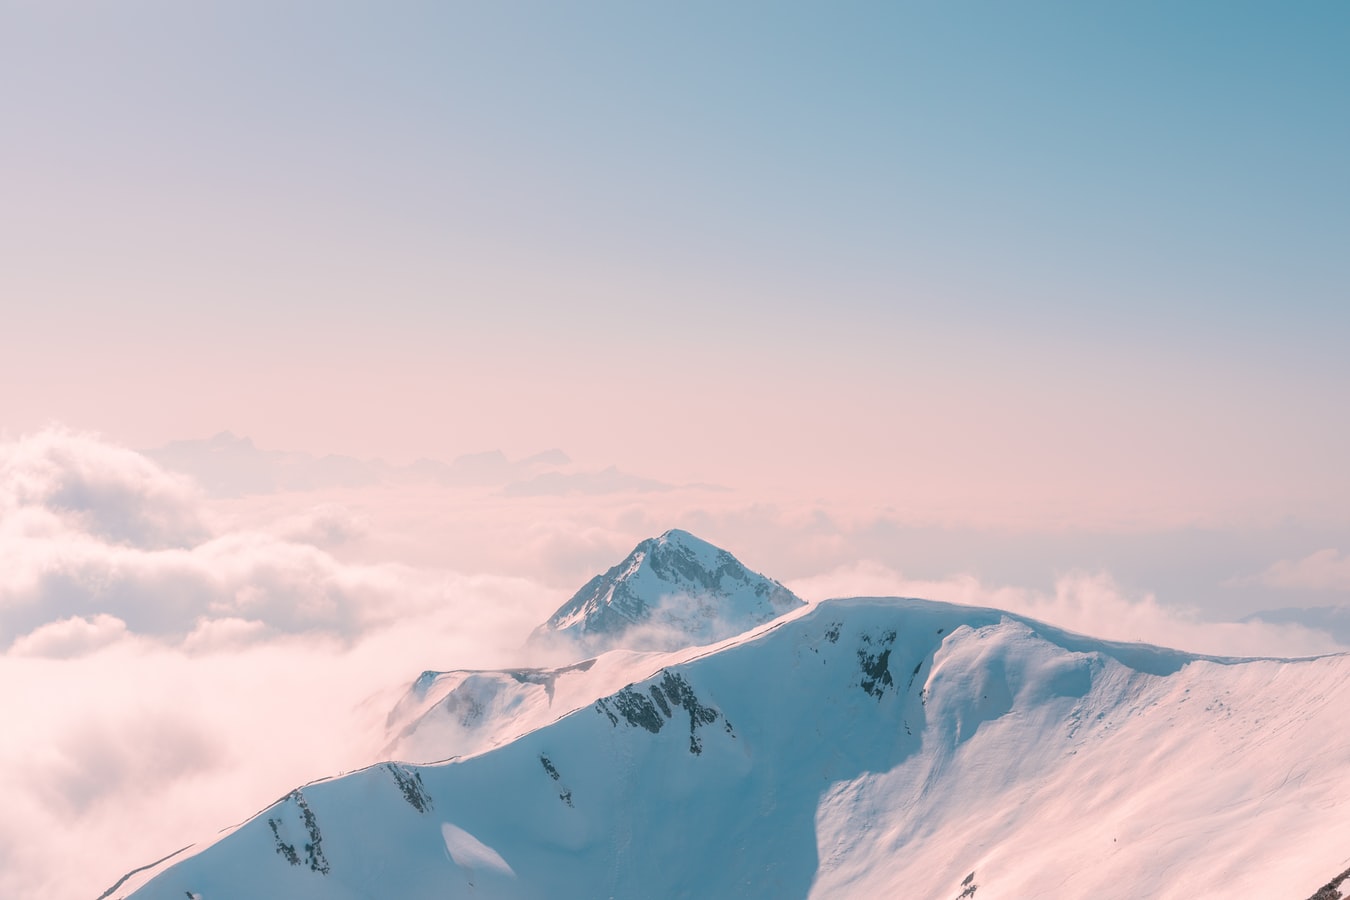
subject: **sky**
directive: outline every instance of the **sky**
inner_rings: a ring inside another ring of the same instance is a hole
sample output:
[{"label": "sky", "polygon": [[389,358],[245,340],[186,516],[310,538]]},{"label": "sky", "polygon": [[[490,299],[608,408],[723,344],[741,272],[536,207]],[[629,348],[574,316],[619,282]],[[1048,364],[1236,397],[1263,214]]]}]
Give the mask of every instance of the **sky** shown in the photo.
[{"label": "sky", "polygon": [[[530,627],[643,538],[681,526],[813,599],[839,593],[897,593],[1006,606],[1102,636],[1242,655],[1322,653],[1350,643],[1350,631],[1237,621],[1262,609],[1345,606],[1350,598],[1350,353],[1350,109],[1350,9],[1339,3],[887,4],[192,3],[0,0],[0,561],[0,672],[8,727],[0,755],[20,811],[0,824],[0,894],[90,895],[60,863],[60,833],[102,849],[86,876],[102,883],[369,751],[373,701],[425,668],[492,664],[512,656]],[[303,689],[310,702],[244,702],[268,678]],[[192,797],[192,816],[127,832]],[[148,758],[130,734],[161,735],[166,756]],[[239,735],[276,734],[269,754]]]}]

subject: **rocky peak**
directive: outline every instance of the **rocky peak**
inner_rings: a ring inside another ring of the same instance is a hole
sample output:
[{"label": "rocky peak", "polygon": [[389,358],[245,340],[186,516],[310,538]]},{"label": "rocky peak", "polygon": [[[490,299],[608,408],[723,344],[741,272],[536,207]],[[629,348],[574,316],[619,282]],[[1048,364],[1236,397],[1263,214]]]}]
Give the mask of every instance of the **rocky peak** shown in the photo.
[{"label": "rocky peak", "polygon": [[716,641],[752,628],[802,605],[803,601],[778,582],[746,568],[733,555],[685,531],[674,529],[640,542],[622,562],[592,579],[532,634],[531,642],[572,643],[588,654],[618,647],[634,649],[669,649]]}]

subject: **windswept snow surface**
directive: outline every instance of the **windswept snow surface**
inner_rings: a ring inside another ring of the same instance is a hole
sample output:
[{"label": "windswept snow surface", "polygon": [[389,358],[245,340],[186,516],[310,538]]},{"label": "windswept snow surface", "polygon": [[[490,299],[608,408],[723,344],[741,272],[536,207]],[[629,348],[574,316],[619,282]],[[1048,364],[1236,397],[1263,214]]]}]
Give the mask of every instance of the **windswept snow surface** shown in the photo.
[{"label": "windswept snow surface", "polygon": [[1350,742],[1342,716],[1350,701],[1350,655],[1291,661],[1211,659],[1158,648],[1095,641],[997,611],[912,600],[857,599],[826,602],[720,646],[661,656],[647,677],[486,753],[428,767],[388,763],[300,788],[221,838],[131,877],[110,895],[149,898],[549,897],[707,897],[1101,898],[1306,897],[1346,864],[1350,827]]},{"label": "windswept snow surface", "polygon": [[684,531],[673,529],[658,537],[644,540],[621,563],[591,580],[534,632],[530,640],[537,644],[565,645],[568,641],[587,655],[618,647],[643,650],[671,650],[693,645],[710,643],[739,634],[803,605],[803,601],[776,581],[746,569],[733,555]]}]

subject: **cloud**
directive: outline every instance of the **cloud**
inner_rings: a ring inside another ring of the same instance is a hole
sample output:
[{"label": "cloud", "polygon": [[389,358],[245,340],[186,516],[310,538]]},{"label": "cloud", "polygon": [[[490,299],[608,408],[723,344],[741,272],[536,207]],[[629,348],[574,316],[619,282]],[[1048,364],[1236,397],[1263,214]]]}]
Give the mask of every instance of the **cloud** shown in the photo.
[{"label": "cloud", "polygon": [[51,427],[27,438],[0,444],[0,512],[6,519],[25,512],[41,511],[48,520],[44,523],[28,520],[26,527],[73,528],[115,543],[146,548],[186,546],[205,533],[199,512],[199,493],[190,479],[163,470],[145,457],[90,436]]},{"label": "cloud", "polygon": [[337,505],[323,505],[279,519],[268,531],[252,528],[210,533],[204,523],[213,518],[203,496],[190,483],[137,454],[84,435],[53,429],[0,446],[0,505],[0,641],[22,653],[60,656],[87,652],[125,632],[180,641],[192,633],[201,645],[213,619],[255,621],[257,634],[320,631],[352,638],[363,629],[435,604],[437,577],[396,563],[346,563],[332,554],[332,548],[360,537],[369,527],[361,517]]},{"label": "cloud", "polygon": [[404,470],[407,475],[435,481],[445,485],[465,485],[496,486],[524,478],[543,469],[559,468],[572,462],[562,450],[553,449],[519,460],[510,460],[499,450],[488,451],[460,456],[449,463],[426,459],[416,461]]},{"label": "cloud", "polygon": [[338,504],[320,504],[301,513],[281,519],[270,531],[273,535],[284,540],[324,547],[338,546],[366,536],[371,528],[369,520]]},{"label": "cloud", "polygon": [[636,543],[626,535],[613,529],[597,525],[586,525],[570,521],[546,520],[532,523],[524,534],[525,553],[546,568],[567,573],[574,588],[578,588],[595,574],[606,570],[627,555]]},{"label": "cloud", "polygon": [[1350,555],[1333,548],[1322,549],[1298,560],[1280,560],[1252,579],[1246,579],[1269,587],[1299,590],[1350,592]]},{"label": "cloud", "polygon": [[33,656],[53,658],[67,658],[84,655],[122,640],[129,635],[126,623],[115,616],[100,613],[89,617],[74,616],[41,626],[30,633],[15,640],[9,649],[10,653],[19,656]]},{"label": "cloud", "polygon": [[138,713],[113,722],[106,717],[74,724],[67,733],[57,736],[39,762],[30,768],[42,797],[57,812],[69,815],[87,812],[95,805],[115,800],[131,784],[139,785],[154,780],[170,781],[211,769],[225,762],[228,756],[214,738],[211,727],[194,716],[183,716],[166,709]]},{"label": "cloud", "polygon": [[[193,842],[212,838],[221,827],[242,820],[297,785],[376,761],[385,740],[384,720],[398,697],[424,668],[493,667],[520,663],[523,638],[558,599],[526,579],[443,575],[438,603],[404,618],[383,622],[350,639],[322,633],[285,634],[242,617],[208,619],[179,643],[128,635],[77,656],[60,659],[0,653],[0,796],[0,897],[40,896],[54,900],[95,896],[128,870]],[[70,866],[72,848],[78,848],[79,867]]]},{"label": "cloud", "polygon": [[584,495],[594,496],[611,494],[668,492],[683,489],[710,491],[726,491],[722,486],[706,484],[695,484],[677,485],[620,471],[613,465],[602,470],[585,472],[547,472],[526,480],[510,483],[501,491],[505,496],[520,497],[530,497]]},{"label": "cloud", "polygon": [[847,596],[904,596],[995,608],[1016,612],[1069,630],[1109,640],[1137,641],[1210,655],[1296,657],[1346,651],[1350,646],[1342,645],[1328,632],[1295,623],[1202,621],[1192,611],[1161,605],[1152,593],[1131,594],[1106,573],[1074,573],[1059,577],[1050,591],[1007,585],[990,585],[971,575],[957,575],[942,579],[911,579],[879,562],[865,561],[843,566],[822,575],[785,581],[786,586],[808,601]]},{"label": "cloud", "polygon": [[397,466],[378,459],[365,460],[339,455],[318,456],[302,452],[267,450],[257,447],[251,439],[224,431],[208,439],[175,441],[143,452],[145,457],[169,469],[190,475],[213,496],[232,497],[293,491],[312,491],[340,487],[352,488],[387,483],[437,483],[449,486],[500,486],[544,470],[567,465],[571,460],[561,450],[553,449],[517,460],[508,459],[499,449],[460,456],[449,462],[424,458],[406,466]]},{"label": "cloud", "polygon": [[184,650],[196,653],[236,650],[258,642],[274,632],[261,620],[232,617],[210,619],[200,619],[194,629],[183,639],[182,646]]},{"label": "cloud", "polygon": [[204,617],[241,617],[255,619],[283,632],[326,631],[351,637],[361,629],[432,603],[435,584],[413,569],[395,564],[345,564],[320,547],[259,532],[233,532],[214,537],[190,548],[150,550],[113,544],[72,528],[35,534],[20,528],[0,536],[0,559],[7,567],[0,575],[0,636],[25,632],[49,622],[72,616],[115,615],[136,633],[181,638]]},{"label": "cloud", "polygon": [[1289,608],[1259,611],[1243,618],[1244,622],[1258,620],[1268,623],[1283,625],[1295,625],[1326,632],[1343,645],[1350,646],[1350,607],[1339,606],[1327,607]]},{"label": "cloud", "polygon": [[157,463],[92,436],[54,428],[0,446],[0,738],[0,896],[92,897],[129,869],[216,833],[302,782],[370,763],[385,741],[383,722],[394,700],[425,667],[495,667],[519,662],[528,631],[562,601],[555,591],[526,578],[459,574],[438,568],[345,559],[338,552],[363,547],[375,529],[367,516],[339,504],[272,503],[248,523]]},{"label": "cloud", "polygon": [[602,494],[659,492],[675,490],[674,485],[622,472],[612,466],[600,471],[567,473],[555,472],[545,473],[530,479],[509,484],[503,490],[504,495],[518,497],[558,496],[574,494],[598,495]]}]

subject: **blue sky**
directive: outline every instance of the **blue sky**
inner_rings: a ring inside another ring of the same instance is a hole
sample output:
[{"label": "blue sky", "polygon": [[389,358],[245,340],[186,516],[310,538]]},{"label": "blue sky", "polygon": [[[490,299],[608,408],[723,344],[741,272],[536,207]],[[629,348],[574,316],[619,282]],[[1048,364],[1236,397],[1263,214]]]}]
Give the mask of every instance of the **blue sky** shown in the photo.
[{"label": "blue sky", "polygon": [[919,523],[1021,529],[1317,528],[1319,551],[1346,534],[1350,309],[1350,171],[1350,11],[1342,4],[693,4],[11,3],[0,5],[0,169],[4,174],[0,431],[17,436],[56,420],[140,448],[232,429],[267,447],[407,460],[503,448],[515,458],[556,445],[584,462],[672,482],[729,484],[760,503],[836,505],[851,515],[903,513]]},{"label": "blue sky", "polygon": [[[519,665],[512,649],[583,582],[666,528],[685,527],[805,595],[896,594],[1000,606],[1098,636],[1232,654],[1305,654],[1336,648],[1330,632],[1231,620],[1274,606],[1350,605],[1350,302],[1350,5],[1343,3],[550,3],[0,0],[0,637],[0,790],[0,894],[78,897],[316,775],[362,764],[350,703],[426,668]],[[201,474],[201,490],[153,462]],[[68,864],[71,840],[86,850],[78,873]]]},{"label": "blue sky", "polygon": [[[1316,340],[1330,326],[1342,327],[1350,180],[1346,172],[1349,14],[1342,5],[1192,4],[848,5],[829,9],[799,4],[624,6],[413,4],[396,5],[135,4],[9,5],[7,155],[21,201],[50,211],[24,230],[41,249],[80,239],[132,254],[128,264],[147,266],[157,250],[196,251],[200,279],[248,262],[264,272],[328,265],[379,280],[410,266],[430,283],[385,302],[414,320],[463,315],[472,321],[547,309],[548,300],[521,292],[490,308],[444,302],[431,287],[461,263],[530,264],[583,290],[615,269],[624,281],[669,278],[737,290],[738,311],[807,330],[826,308],[860,320],[938,329],[975,318],[992,330],[1092,341],[1210,341]],[[252,302],[370,316],[371,299],[282,289]],[[623,302],[599,286],[565,321],[610,327]],[[288,236],[287,262],[268,255],[267,242]],[[138,235],[116,234],[126,220],[148,226]],[[361,262],[330,259],[364,246]],[[712,297],[685,299],[706,313]]]}]

